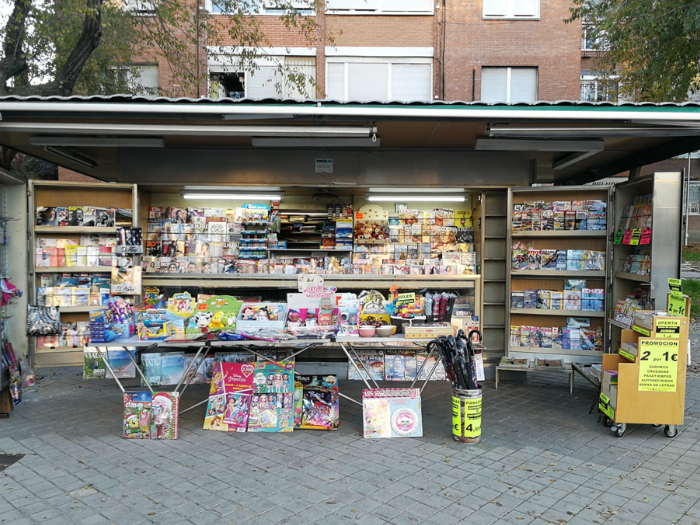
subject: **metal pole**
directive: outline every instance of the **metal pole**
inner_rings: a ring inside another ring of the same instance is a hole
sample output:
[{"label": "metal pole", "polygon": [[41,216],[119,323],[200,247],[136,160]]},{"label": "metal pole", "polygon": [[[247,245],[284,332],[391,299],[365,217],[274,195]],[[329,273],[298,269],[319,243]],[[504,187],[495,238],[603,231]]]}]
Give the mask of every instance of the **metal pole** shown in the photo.
[{"label": "metal pole", "polygon": [[[345,347],[342,342],[338,342],[339,345],[348,358],[350,363],[355,369],[360,377],[363,381],[367,387],[370,391],[372,388],[365,377],[364,377],[362,373],[355,363],[351,356]],[[359,361],[359,356],[358,359]]]},{"label": "metal pole", "polygon": [[108,369],[112,374],[115,381],[125,395],[126,391],[114,372],[109,363],[109,356],[107,346],[105,349],[106,355],[103,355],[103,353],[99,346],[95,346],[96,349],[100,354],[103,358],[105,362],[105,364]]},{"label": "metal pole", "polygon": [[338,395],[341,397],[361,406],[363,406],[362,403],[346,395],[339,392],[338,391]]}]

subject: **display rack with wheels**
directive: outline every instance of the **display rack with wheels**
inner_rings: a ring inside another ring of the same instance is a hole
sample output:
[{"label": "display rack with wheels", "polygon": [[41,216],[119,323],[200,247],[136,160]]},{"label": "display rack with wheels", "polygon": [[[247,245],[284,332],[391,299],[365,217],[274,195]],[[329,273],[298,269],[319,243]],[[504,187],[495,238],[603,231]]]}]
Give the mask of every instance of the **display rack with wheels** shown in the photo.
[{"label": "display rack with wheels", "polygon": [[[617,437],[622,437],[630,424],[645,424],[664,427],[664,434],[670,438],[677,436],[679,426],[683,425],[684,419],[689,317],[656,315],[648,326],[634,324],[632,330],[622,330],[618,353],[603,355],[603,377],[599,409],[607,427],[611,425]],[[685,312],[690,310],[690,299],[686,298]],[[616,378],[616,384],[611,384],[610,378]]]}]

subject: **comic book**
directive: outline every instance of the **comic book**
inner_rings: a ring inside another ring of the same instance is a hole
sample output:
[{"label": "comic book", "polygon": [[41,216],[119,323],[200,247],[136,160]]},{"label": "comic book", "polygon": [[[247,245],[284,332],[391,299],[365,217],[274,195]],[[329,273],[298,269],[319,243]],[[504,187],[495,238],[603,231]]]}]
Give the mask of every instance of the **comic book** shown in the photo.
[{"label": "comic book", "polygon": [[250,402],[253,390],[253,381],[255,369],[255,365],[251,363],[232,363],[216,361],[213,367],[213,375],[211,380],[210,393],[203,429],[233,432],[245,432],[247,427],[250,407]]},{"label": "comic book", "polygon": [[248,432],[292,432],[294,423],[294,364],[279,362],[257,362],[255,366],[255,376],[253,380],[254,393],[251,400],[248,428]]},{"label": "comic book", "polygon": [[309,376],[301,376],[296,376],[294,397],[295,401],[294,410],[294,428],[325,430],[337,430],[339,421],[339,401],[337,377],[332,375],[326,376],[313,375]]},{"label": "comic book", "polygon": [[375,389],[363,391],[363,432],[365,438],[421,437],[423,434],[420,389]]},{"label": "comic book", "polygon": [[134,393],[126,392],[123,396],[124,413],[123,434],[126,439],[151,439],[150,428],[152,404],[152,396],[151,392],[140,392]]},{"label": "comic book", "polygon": [[150,438],[158,440],[173,440],[178,438],[179,412],[179,392],[154,392],[152,396],[150,431]]}]

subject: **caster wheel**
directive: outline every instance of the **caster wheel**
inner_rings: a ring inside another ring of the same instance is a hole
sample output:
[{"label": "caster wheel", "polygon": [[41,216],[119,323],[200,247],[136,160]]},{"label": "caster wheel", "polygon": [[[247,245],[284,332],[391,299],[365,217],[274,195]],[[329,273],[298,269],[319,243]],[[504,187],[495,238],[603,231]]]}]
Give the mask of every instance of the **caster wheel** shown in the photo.
[{"label": "caster wheel", "polygon": [[619,424],[618,423],[617,428],[615,431],[615,435],[618,437],[623,437],[624,434],[626,430],[626,424]]},{"label": "caster wheel", "polygon": [[673,425],[666,425],[664,429],[664,433],[668,438],[672,438],[676,436],[678,432],[677,426]]},{"label": "caster wheel", "polygon": [[664,426],[660,424],[655,424],[651,426],[655,427],[653,428],[658,428]]},{"label": "caster wheel", "polygon": [[613,421],[611,418],[607,417],[606,417],[604,421],[604,425],[607,427],[611,427],[613,423]]}]

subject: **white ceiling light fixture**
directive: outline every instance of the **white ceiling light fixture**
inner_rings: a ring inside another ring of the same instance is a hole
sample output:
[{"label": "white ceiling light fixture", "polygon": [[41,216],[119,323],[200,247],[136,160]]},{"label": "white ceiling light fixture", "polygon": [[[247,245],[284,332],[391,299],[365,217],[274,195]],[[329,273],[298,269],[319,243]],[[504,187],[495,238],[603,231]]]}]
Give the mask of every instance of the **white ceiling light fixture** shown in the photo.
[{"label": "white ceiling light fixture", "polygon": [[201,186],[197,185],[184,185],[184,192],[207,192],[211,193],[218,192],[239,193],[243,192],[248,193],[277,193],[282,191],[282,188],[277,186],[215,186],[205,185]]},{"label": "white ceiling light fixture", "polygon": [[181,194],[183,199],[192,200],[233,200],[256,201],[281,201],[285,194],[284,192],[266,191],[268,192],[230,192],[220,191],[215,193],[207,192],[185,191]]},{"label": "white ceiling light fixture", "polygon": [[367,200],[371,202],[465,202],[466,198],[465,195],[446,195],[434,194],[428,195],[406,194],[387,194],[367,193],[366,196]]}]

